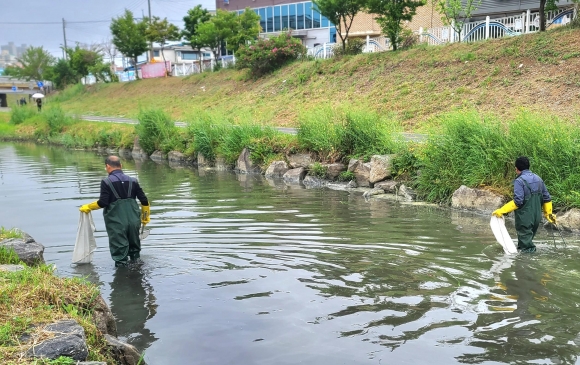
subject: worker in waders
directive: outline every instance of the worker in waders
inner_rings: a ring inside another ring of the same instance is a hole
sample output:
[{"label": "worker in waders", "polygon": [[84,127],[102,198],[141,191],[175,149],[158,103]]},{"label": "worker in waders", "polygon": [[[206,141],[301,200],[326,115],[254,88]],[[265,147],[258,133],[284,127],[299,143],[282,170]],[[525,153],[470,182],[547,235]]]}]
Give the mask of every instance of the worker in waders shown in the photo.
[{"label": "worker in waders", "polygon": [[[129,258],[136,263],[141,263],[140,255],[141,247],[139,233],[141,224],[145,225],[150,222],[150,206],[147,198],[137,180],[126,175],[121,170],[122,166],[118,156],[108,156],[105,162],[107,172],[109,176],[101,181],[99,200],[79,207],[81,212],[88,213],[93,210],[104,208],[104,217],[106,228],[109,238],[109,246],[111,254],[116,266],[127,266]],[[141,202],[141,211],[136,201],[136,197]]]},{"label": "worker in waders", "polygon": [[553,224],[556,224],[556,217],[552,212],[552,204],[550,195],[543,181],[540,177],[529,170],[530,165],[528,157],[518,157],[515,163],[517,177],[514,181],[514,199],[492,213],[493,215],[501,218],[503,215],[515,211],[515,222],[518,238],[518,250],[521,252],[535,252],[536,248],[532,241],[540,224],[542,212],[548,221]]}]

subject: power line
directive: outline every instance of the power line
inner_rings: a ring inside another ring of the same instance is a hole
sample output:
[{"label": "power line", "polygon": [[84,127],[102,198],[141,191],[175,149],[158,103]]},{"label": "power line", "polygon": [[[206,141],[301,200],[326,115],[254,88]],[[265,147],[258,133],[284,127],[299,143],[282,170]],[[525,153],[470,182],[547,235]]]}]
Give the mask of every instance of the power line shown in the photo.
[{"label": "power line", "polygon": [[[56,24],[61,25],[62,21],[58,22],[0,22],[0,25],[47,25]],[[110,19],[106,20],[98,20],[76,21],[68,21],[65,23],[70,24],[77,24],[98,23],[102,23],[109,22],[112,20]]]}]

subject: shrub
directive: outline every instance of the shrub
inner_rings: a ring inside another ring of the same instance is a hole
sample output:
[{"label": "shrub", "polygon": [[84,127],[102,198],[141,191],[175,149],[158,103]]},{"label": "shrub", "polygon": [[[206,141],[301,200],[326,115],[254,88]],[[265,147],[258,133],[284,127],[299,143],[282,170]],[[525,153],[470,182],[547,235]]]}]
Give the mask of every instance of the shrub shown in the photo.
[{"label": "shrub", "polygon": [[306,54],[306,49],[301,43],[301,41],[291,36],[291,32],[284,32],[278,36],[266,39],[260,39],[254,44],[240,47],[237,54],[237,67],[241,69],[248,68],[253,77],[259,77],[280,68],[289,62],[302,57]]},{"label": "shrub", "polygon": [[418,44],[419,39],[417,34],[416,34],[411,30],[407,28],[404,28],[400,35],[399,42],[399,49],[402,49],[401,50],[410,48]]},{"label": "shrub", "polygon": [[189,152],[202,154],[207,160],[214,162],[218,154],[217,150],[224,133],[224,128],[223,123],[218,122],[214,124],[212,119],[207,117],[207,115],[203,115],[197,118],[188,124],[187,133],[191,141],[191,148],[194,150]]},{"label": "shrub", "polygon": [[9,122],[14,125],[17,125],[22,123],[37,114],[34,108],[30,107],[22,106],[24,107],[17,107],[12,109],[11,111],[10,120]]},{"label": "shrub", "polygon": [[324,161],[334,162],[341,158],[340,148],[342,141],[344,120],[344,116],[328,107],[322,107],[302,114],[299,118],[299,128],[297,138],[299,147],[306,150],[317,152],[320,158]]},{"label": "shrub", "polygon": [[160,109],[151,109],[149,110],[140,110],[138,117],[139,123],[136,127],[136,133],[139,138],[139,143],[146,153],[150,154],[157,150],[167,152],[175,147],[174,144],[176,144],[175,139],[178,137],[177,128],[170,118],[169,115]]},{"label": "shrub", "polygon": [[66,126],[73,124],[73,119],[65,114],[64,110],[58,106],[56,106],[44,110],[41,114],[45,120],[48,126],[48,132],[49,136],[56,136],[62,132]]},{"label": "shrub", "polygon": [[359,111],[354,110],[346,113],[344,129],[340,150],[344,156],[349,156],[369,160],[371,155],[376,154],[384,154],[395,153],[401,146],[400,141],[394,138],[394,134],[395,130],[391,122],[383,119],[373,112]]},{"label": "shrub", "polygon": [[355,38],[353,39],[349,39],[345,46],[343,50],[342,44],[338,44],[333,48],[333,52],[335,56],[339,57],[349,55],[353,55],[362,54],[363,50],[366,45],[366,41],[360,38]]},{"label": "shrub", "polygon": [[342,182],[354,180],[356,177],[353,171],[344,171],[340,173],[338,177],[338,181],[342,181]]},{"label": "shrub", "polygon": [[419,194],[427,200],[444,202],[449,200],[453,192],[462,185],[475,188],[487,186],[510,197],[513,192],[511,183],[515,177],[514,162],[518,156],[526,156],[530,158],[531,170],[539,175],[545,182],[555,204],[563,208],[580,207],[580,195],[577,191],[580,181],[580,162],[576,157],[580,152],[580,132],[577,127],[561,120],[523,112],[513,120],[504,123],[493,117],[480,115],[476,112],[460,111],[441,116],[442,129],[429,139],[424,148],[418,156],[421,172],[416,181]]},{"label": "shrub", "polygon": [[319,178],[323,178],[326,176],[327,172],[327,167],[318,162],[316,162],[310,167],[309,174],[311,175]]}]

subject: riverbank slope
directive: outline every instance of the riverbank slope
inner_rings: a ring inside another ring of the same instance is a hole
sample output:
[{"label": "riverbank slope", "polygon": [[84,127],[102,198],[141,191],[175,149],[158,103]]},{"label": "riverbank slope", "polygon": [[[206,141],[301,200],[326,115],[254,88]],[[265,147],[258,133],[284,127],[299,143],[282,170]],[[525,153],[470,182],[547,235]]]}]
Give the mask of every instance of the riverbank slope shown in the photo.
[{"label": "riverbank slope", "polygon": [[462,108],[471,108],[483,113],[492,112],[499,116],[512,118],[523,108],[569,119],[577,117],[580,113],[579,93],[580,89],[580,54],[578,50],[580,30],[566,27],[547,32],[467,44],[454,44],[442,46],[421,46],[405,51],[368,54],[336,59],[296,62],[270,75],[257,80],[248,79],[244,71],[224,70],[181,78],[151,79],[128,83],[100,84],[88,87],[78,86],[65,91],[48,102],[59,102],[67,112],[135,118],[141,108],[159,108],[165,110],[174,120],[186,120],[204,110],[239,119],[251,120],[274,126],[297,126],[300,115],[326,106],[356,108],[388,115],[402,122],[407,130],[417,130],[431,117]]}]

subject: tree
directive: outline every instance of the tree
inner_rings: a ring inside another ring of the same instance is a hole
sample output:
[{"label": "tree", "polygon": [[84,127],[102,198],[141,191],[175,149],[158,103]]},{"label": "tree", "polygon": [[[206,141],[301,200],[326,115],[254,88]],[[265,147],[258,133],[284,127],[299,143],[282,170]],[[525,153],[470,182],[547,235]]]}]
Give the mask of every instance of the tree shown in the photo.
[{"label": "tree", "polygon": [[244,12],[239,15],[235,18],[236,23],[232,30],[233,30],[233,34],[226,39],[227,45],[227,49],[236,52],[240,46],[255,42],[259,35],[261,29],[260,22],[260,16],[247,7]]},{"label": "tree", "polygon": [[438,0],[436,5],[437,9],[442,15],[443,24],[449,25],[453,28],[459,39],[461,43],[461,35],[465,22],[470,18],[472,14],[477,8],[481,4],[481,0]]},{"label": "tree", "polygon": [[556,10],[558,9],[556,3],[560,0],[540,0],[539,14],[540,18],[539,21],[539,25],[540,31],[545,31],[546,29],[546,12],[549,11]]},{"label": "tree", "polygon": [[135,20],[132,12],[126,9],[124,15],[117,18],[112,19],[110,28],[113,38],[113,43],[119,52],[132,59],[135,69],[135,75],[138,79],[137,64],[137,60],[138,56],[146,52],[148,48],[147,42],[145,34],[148,27],[147,19],[144,19],[139,22]]},{"label": "tree", "polygon": [[[180,33],[178,27],[173,24],[168,22],[167,17],[162,20],[158,17],[153,17],[152,21],[149,25],[146,31],[146,37],[149,42],[154,42],[160,44],[161,48],[161,53],[165,64],[164,47],[168,41],[175,41],[180,39]],[[167,69],[166,72],[170,72]]]},{"label": "tree", "polygon": [[346,48],[346,41],[354,19],[355,15],[363,9],[366,2],[365,0],[313,0],[313,2],[317,7],[320,13],[331,21],[336,26],[338,34],[341,40],[343,52]]},{"label": "tree", "polygon": [[186,41],[189,45],[190,40],[197,34],[197,29],[198,25],[206,22],[210,20],[211,15],[207,9],[203,9],[201,5],[198,5],[193,8],[188,10],[187,15],[183,18],[184,24],[184,28],[182,32],[182,36]]},{"label": "tree", "polygon": [[237,22],[237,14],[219,9],[218,9],[216,15],[212,17],[207,21],[198,25],[195,36],[191,40],[192,47],[197,48],[207,47],[211,49],[216,59],[218,58],[221,53],[221,44],[234,35],[236,30],[238,29]]},{"label": "tree", "polygon": [[103,64],[103,56],[98,50],[94,50],[83,48],[82,49],[78,43],[75,48],[69,48],[65,51],[67,52],[69,65],[75,76],[77,83],[81,81],[79,80],[89,75],[92,67]]},{"label": "tree", "polygon": [[52,70],[51,80],[55,85],[56,88],[61,89],[65,88],[68,85],[74,84],[78,82],[77,78],[75,73],[70,66],[69,62],[62,58],[57,61]]},{"label": "tree", "polygon": [[367,6],[370,13],[373,13],[379,15],[376,19],[382,29],[383,33],[387,35],[391,43],[393,50],[397,50],[399,44],[401,40],[401,33],[403,29],[403,21],[411,21],[413,16],[416,14],[416,9],[425,4],[424,0],[368,0]]},{"label": "tree", "polygon": [[21,68],[16,66],[9,65],[5,67],[3,72],[2,75],[6,76],[19,77],[21,72]]},{"label": "tree", "polygon": [[29,47],[22,55],[22,56],[16,60],[21,63],[22,67],[19,73],[19,77],[23,77],[29,80],[35,80],[40,81],[45,79],[45,74],[54,63],[55,62],[55,58],[45,50],[41,47]]}]

